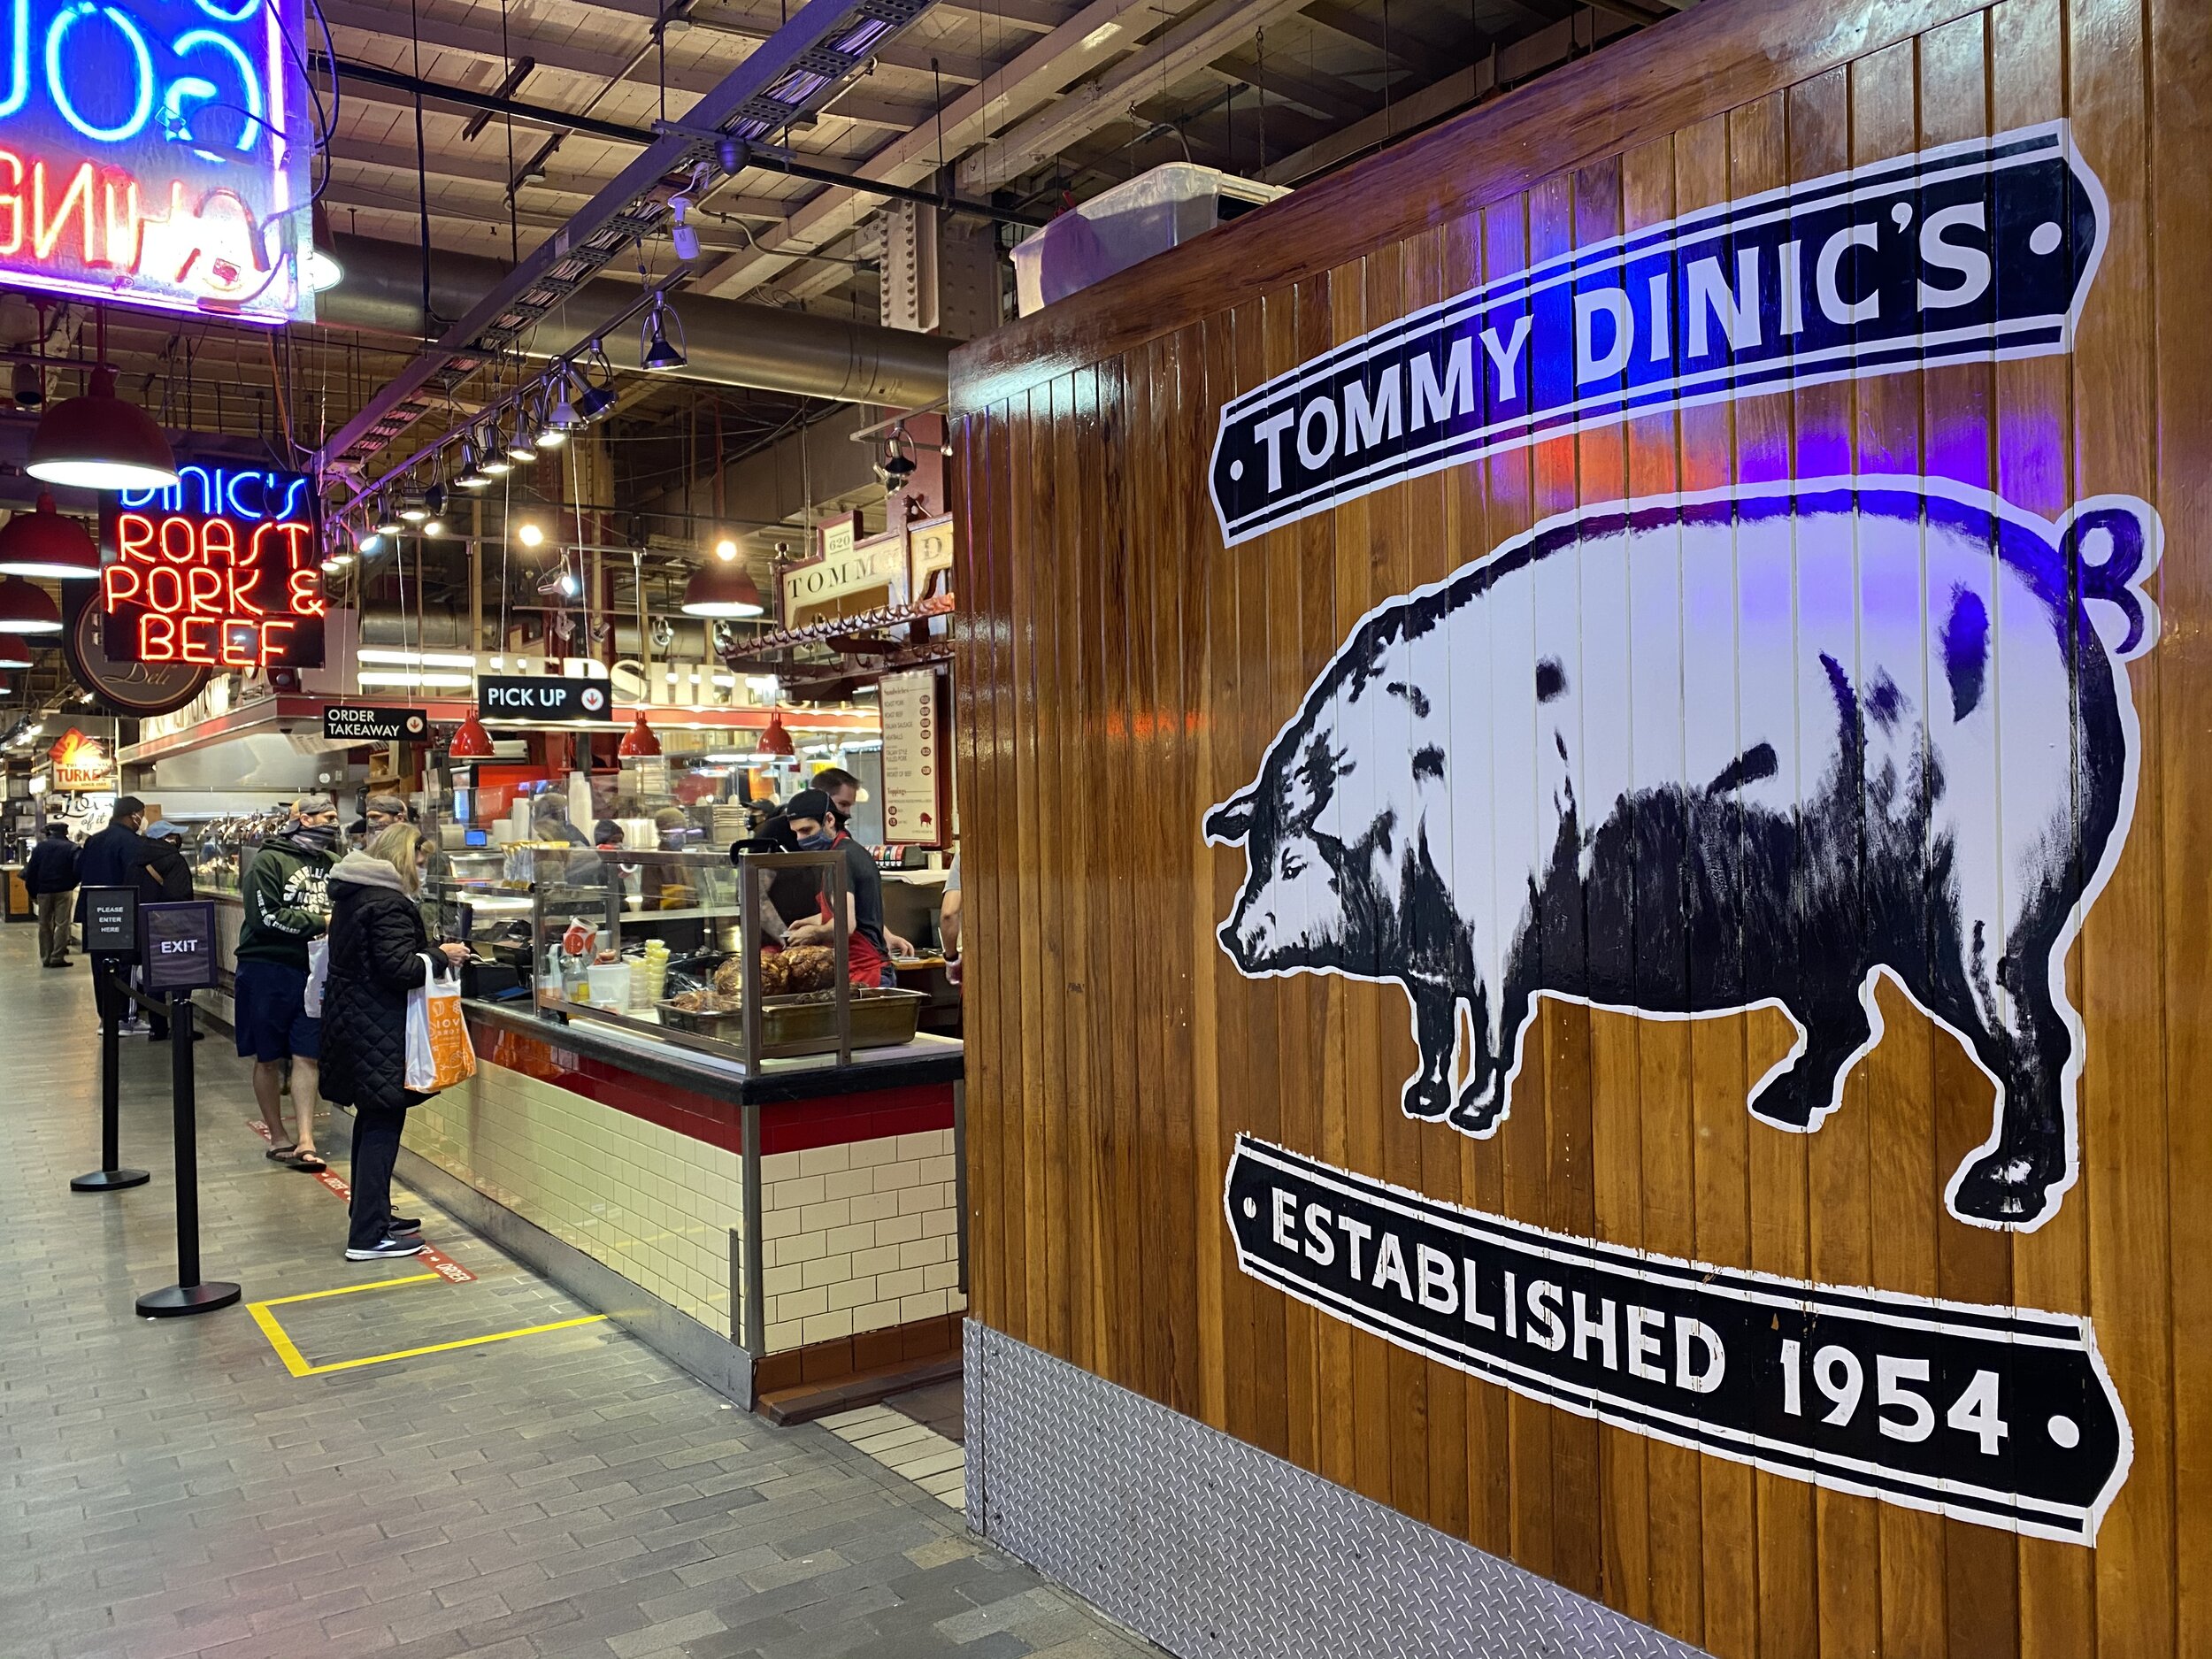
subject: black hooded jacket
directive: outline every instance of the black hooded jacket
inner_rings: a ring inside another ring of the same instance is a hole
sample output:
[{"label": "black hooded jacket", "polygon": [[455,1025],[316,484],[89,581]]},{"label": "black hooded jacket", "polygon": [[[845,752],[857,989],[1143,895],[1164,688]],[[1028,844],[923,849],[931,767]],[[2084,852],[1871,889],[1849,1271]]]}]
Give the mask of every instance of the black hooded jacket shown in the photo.
[{"label": "black hooded jacket", "polygon": [[354,851],[331,870],[328,963],[322,1006],[319,1091],[326,1100],[358,1108],[398,1109],[419,1103],[427,1096],[405,1089],[407,995],[426,982],[425,956],[431,949],[419,911],[389,862]]}]

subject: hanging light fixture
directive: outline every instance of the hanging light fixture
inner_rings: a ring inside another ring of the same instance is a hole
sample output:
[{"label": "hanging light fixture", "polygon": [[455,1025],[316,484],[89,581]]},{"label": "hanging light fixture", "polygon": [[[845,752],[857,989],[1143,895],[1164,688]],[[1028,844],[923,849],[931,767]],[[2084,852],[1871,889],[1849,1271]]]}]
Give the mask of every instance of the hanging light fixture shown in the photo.
[{"label": "hanging light fixture", "polygon": [[[683,367],[688,363],[680,317],[668,304],[664,292],[657,294],[641,325],[640,366],[648,372],[666,372]],[[669,334],[672,326],[673,340]]]},{"label": "hanging light fixture", "polygon": [[549,404],[537,438],[541,447],[557,447],[566,442],[569,433],[581,428],[586,423],[572,400],[572,373],[566,365],[557,365],[548,394]]},{"label": "hanging light fixture", "polygon": [[449,758],[458,760],[480,760],[492,757],[495,751],[492,736],[482,724],[478,710],[469,710],[448,745]]},{"label": "hanging light fixture", "polygon": [[[744,563],[737,558],[735,542],[718,544],[716,558],[695,570],[687,583],[680,609],[685,615],[706,618],[757,618],[766,613],[762,595]],[[731,549],[726,556],[721,552],[722,544]]]},{"label": "hanging light fixture", "polygon": [[311,293],[323,293],[339,285],[344,279],[344,268],[337,257],[326,207],[319,200],[311,209],[310,244],[303,250],[300,273],[303,285]]},{"label": "hanging light fixture", "polygon": [[0,669],[18,669],[27,668],[33,665],[32,648],[22,639],[14,635],[0,634]]},{"label": "hanging light fixture", "polygon": [[479,470],[493,478],[503,476],[512,471],[513,464],[508,457],[502,436],[498,417],[495,413],[486,425],[480,445]]},{"label": "hanging light fixture", "polygon": [[380,497],[374,511],[375,528],[378,534],[387,536],[395,536],[403,533],[405,523],[394,510],[394,503],[388,494]]},{"label": "hanging light fixture", "polygon": [[758,753],[779,757],[789,757],[796,753],[794,741],[781,722],[780,710],[772,710],[768,724],[762,733],[757,747]]},{"label": "hanging light fixture", "polygon": [[17,577],[0,578],[0,634],[23,635],[59,632],[63,626],[60,611],[53,597],[43,589]]},{"label": "hanging light fixture", "polygon": [[506,451],[509,458],[518,463],[534,462],[538,454],[538,434],[542,422],[533,418],[526,405],[518,400],[513,417],[513,424]]},{"label": "hanging light fixture", "polygon": [[0,574],[70,580],[98,578],[101,566],[99,551],[90,538],[76,521],[58,514],[51,492],[41,492],[35,511],[16,511],[0,532]]},{"label": "hanging light fixture", "polygon": [[455,480],[458,487],[472,490],[480,490],[488,487],[491,480],[490,476],[483,471],[480,463],[478,449],[472,433],[464,434],[461,442],[461,464]]},{"label": "hanging light fixture", "polygon": [[599,365],[603,379],[595,382],[580,368],[578,373],[585,386],[582,396],[577,400],[576,410],[582,421],[588,424],[610,412],[616,400],[611,365],[605,357],[602,341],[595,338],[590,343],[587,361]]},{"label": "hanging light fixture", "polygon": [[180,480],[173,449],[158,424],[142,410],[116,396],[116,375],[106,361],[104,308],[96,307],[96,362],[86,394],[45,408],[31,442],[27,472],[42,482],[105,491],[173,487]]},{"label": "hanging light fixture", "polygon": [[622,758],[659,757],[663,752],[662,743],[647,722],[644,708],[636,709],[634,725],[623,736],[618,749],[618,757]]}]

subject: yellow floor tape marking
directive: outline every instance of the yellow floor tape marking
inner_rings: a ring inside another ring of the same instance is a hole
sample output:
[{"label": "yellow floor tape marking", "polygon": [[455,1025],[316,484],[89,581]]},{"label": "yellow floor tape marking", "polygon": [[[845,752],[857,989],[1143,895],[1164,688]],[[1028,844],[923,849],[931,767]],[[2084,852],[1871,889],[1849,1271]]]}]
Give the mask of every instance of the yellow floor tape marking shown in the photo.
[{"label": "yellow floor tape marking", "polygon": [[279,1297],[248,1304],[248,1310],[294,1379],[332,1373],[530,1335],[577,1327],[606,1320],[608,1315],[597,1314],[365,1357],[316,1364],[310,1363],[269,1310],[276,1306],[434,1280],[443,1282],[443,1275],[430,1272]]},{"label": "yellow floor tape marking", "polygon": [[608,1315],[595,1314],[511,1331],[496,1333],[367,1357],[311,1366],[296,1375],[320,1375],[472,1347],[530,1335],[572,1328],[604,1321]]},{"label": "yellow floor tape marking", "polygon": [[266,1300],[248,1304],[249,1312],[295,1379],[311,1374],[315,1371],[269,1310],[275,1306],[442,1279],[442,1275],[433,1272],[378,1280]]}]

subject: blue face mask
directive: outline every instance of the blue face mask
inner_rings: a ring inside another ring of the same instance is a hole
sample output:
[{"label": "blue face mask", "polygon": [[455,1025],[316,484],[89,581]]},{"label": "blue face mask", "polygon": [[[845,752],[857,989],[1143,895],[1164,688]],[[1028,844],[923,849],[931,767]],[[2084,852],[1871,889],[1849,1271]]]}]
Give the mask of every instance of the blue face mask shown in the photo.
[{"label": "blue face mask", "polygon": [[812,836],[795,838],[797,846],[803,850],[821,850],[830,849],[834,843],[834,837],[833,833],[826,830]]}]

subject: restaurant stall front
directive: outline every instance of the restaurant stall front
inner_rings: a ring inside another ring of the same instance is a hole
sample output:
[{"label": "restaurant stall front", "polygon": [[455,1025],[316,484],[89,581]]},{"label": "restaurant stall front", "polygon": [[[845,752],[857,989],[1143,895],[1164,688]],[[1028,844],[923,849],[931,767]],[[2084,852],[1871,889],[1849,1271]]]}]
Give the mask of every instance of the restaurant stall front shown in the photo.
[{"label": "restaurant stall front", "polygon": [[2212,1019],[2201,795],[2212,777],[2212,7],[2149,0],[1706,0],[956,351],[952,408],[963,490],[958,729],[966,835],[975,1312],[967,1332],[968,1513],[979,1530],[1178,1654],[1916,1655],[2166,1659],[2212,1629],[2212,1205],[2201,1063]]}]

